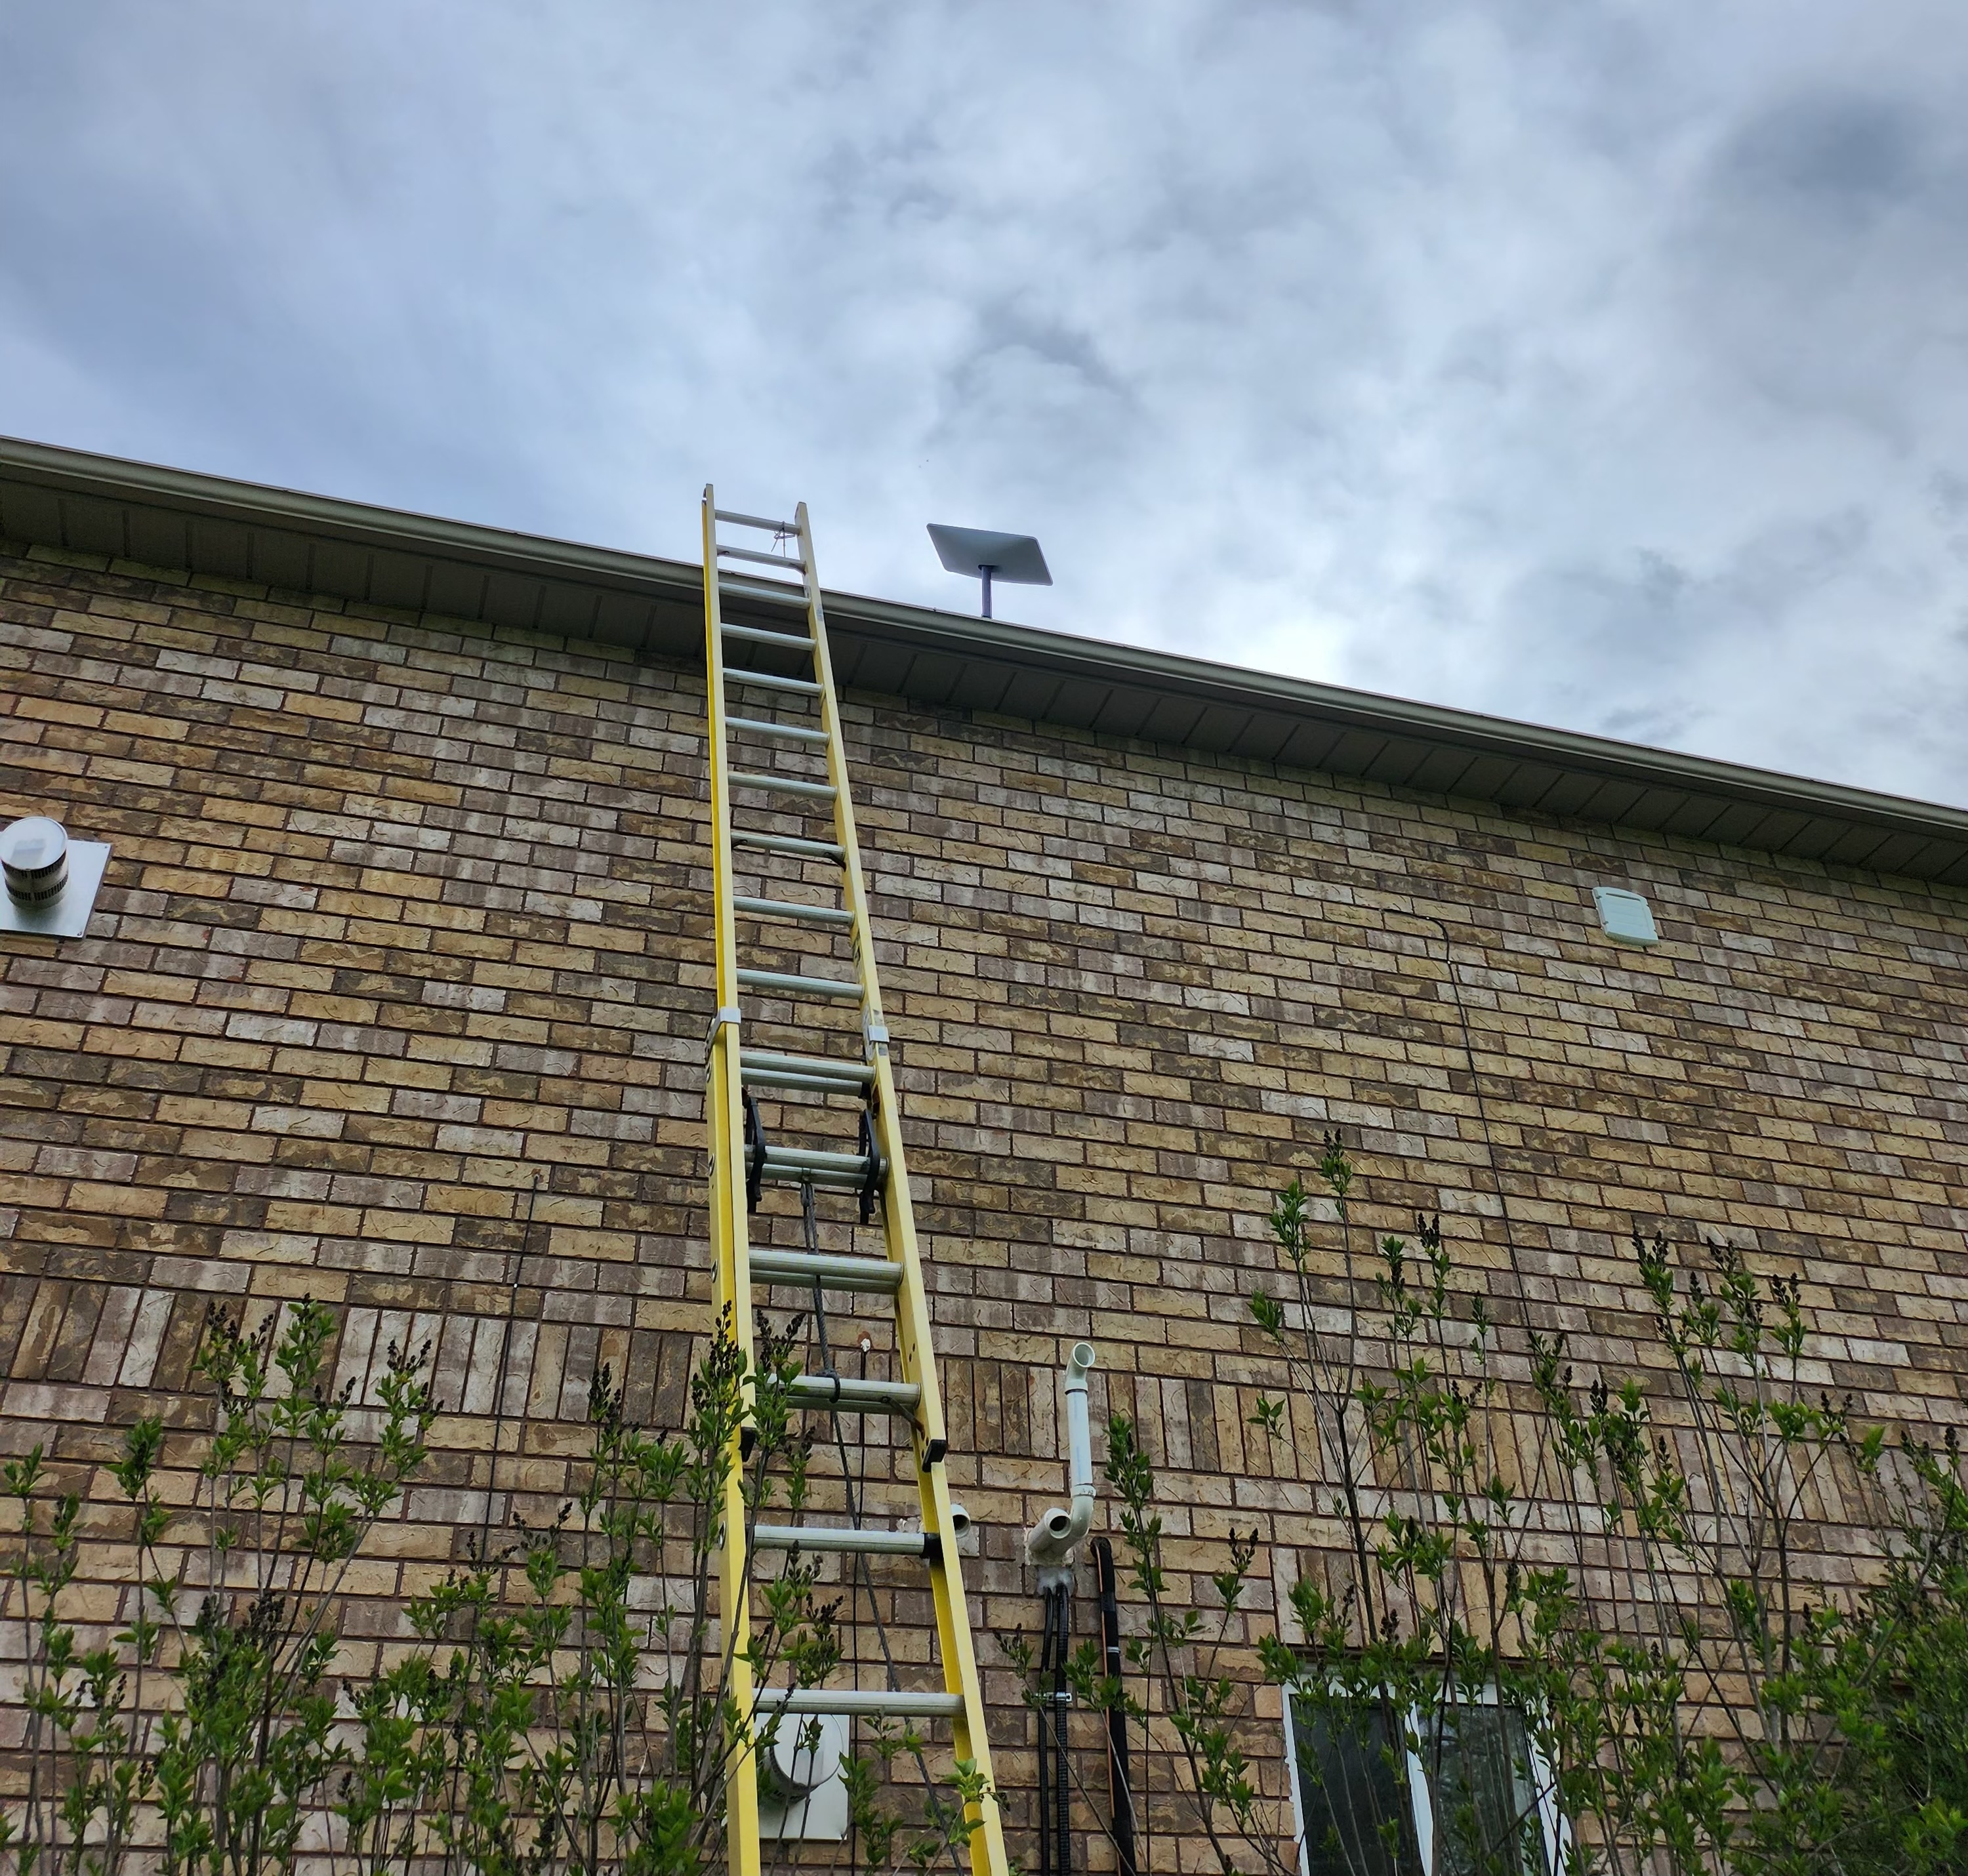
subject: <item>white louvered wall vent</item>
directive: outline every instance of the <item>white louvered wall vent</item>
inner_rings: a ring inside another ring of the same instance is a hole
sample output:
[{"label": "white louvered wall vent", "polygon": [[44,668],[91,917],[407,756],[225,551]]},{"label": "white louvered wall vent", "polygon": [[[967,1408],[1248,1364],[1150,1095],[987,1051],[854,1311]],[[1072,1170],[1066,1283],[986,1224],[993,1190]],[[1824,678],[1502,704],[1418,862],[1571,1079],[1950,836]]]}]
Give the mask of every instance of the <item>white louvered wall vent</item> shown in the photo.
[{"label": "white louvered wall vent", "polygon": [[1593,888],[1594,899],[1602,931],[1618,943],[1647,946],[1658,942],[1659,935],[1649,902],[1642,894],[1627,889],[1602,886]]}]

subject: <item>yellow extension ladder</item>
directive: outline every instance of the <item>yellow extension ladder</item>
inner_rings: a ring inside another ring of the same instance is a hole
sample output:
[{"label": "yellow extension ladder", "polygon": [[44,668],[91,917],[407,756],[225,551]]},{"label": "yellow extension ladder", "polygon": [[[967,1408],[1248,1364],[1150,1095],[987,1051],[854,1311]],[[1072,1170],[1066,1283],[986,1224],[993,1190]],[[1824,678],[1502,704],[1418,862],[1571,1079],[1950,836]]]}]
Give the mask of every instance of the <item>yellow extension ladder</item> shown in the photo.
[{"label": "yellow extension ladder", "polygon": [[[757,1525],[751,1548],[921,1559],[932,1590],[944,1690],[753,1688],[742,1650],[749,1592],[742,1474],[735,1464],[727,1485],[720,1608],[738,1630],[725,1641],[736,1709],[764,1723],[772,1713],[949,1721],[956,1758],[973,1761],[989,1794],[973,1811],[973,1876],[1008,1876],[944,1463],[947,1447],[819,582],[805,504],[789,523],[719,510],[708,486],[702,504],[717,1006],[707,1051],[711,1229],[718,1309],[751,1359],[755,1287],[893,1297],[896,1380],[801,1376],[794,1399],[816,1409],[905,1417],[920,1495],[920,1530]],[[824,1254],[786,1250],[751,1247],[750,1211],[771,1184],[801,1187],[810,1220],[816,1190],[859,1198],[863,1219],[882,1227],[886,1258]],[[749,1735],[734,1752],[727,1802],[731,1876],[759,1876],[761,1852],[757,1765]],[[741,966],[740,930],[753,947],[851,954],[851,975],[818,975]],[[772,1144],[758,1102],[761,1092],[791,1108],[798,1130],[854,1135],[853,1150]],[[753,1027],[788,1037],[782,1048],[748,1046]],[[733,795],[747,801],[746,825],[734,823]],[[740,866],[762,896],[738,892]],[[720,539],[720,523],[743,534],[743,543]],[[730,709],[732,692],[744,693],[742,714]]]}]

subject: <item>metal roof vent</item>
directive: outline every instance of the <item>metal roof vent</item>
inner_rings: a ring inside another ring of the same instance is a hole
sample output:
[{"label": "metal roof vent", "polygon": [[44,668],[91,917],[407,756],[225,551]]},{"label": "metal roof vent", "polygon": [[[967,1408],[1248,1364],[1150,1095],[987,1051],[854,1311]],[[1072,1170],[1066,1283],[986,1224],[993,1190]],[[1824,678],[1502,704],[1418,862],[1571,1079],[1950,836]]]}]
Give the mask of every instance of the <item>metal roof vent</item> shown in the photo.
[{"label": "metal roof vent", "polygon": [[1593,888],[1593,895],[1602,930],[1617,942],[1635,946],[1650,946],[1659,942],[1659,935],[1649,902],[1642,894],[1628,889],[1601,886]]},{"label": "metal roof vent", "polygon": [[46,816],[30,816],[15,820],[0,831],[0,872],[4,872],[5,894],[0,895],[0,930],[58,936],[79,936],[85,929],[112,850],[107,843],[71,842],[61,823]]}]

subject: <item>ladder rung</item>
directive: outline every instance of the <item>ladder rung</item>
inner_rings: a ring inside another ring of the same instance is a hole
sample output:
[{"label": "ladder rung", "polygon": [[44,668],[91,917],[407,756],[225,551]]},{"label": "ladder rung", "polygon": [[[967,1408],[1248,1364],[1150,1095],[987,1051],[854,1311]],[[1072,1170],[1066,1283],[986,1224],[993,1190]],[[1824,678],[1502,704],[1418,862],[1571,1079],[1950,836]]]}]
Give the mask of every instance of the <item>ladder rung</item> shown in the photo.
[{"label": "ladder rung", "polygon": [[756,917],[837,927],[848,927],[852,925],[853,914],[846,908],[808,905],[759,898],[738,897],[733,901],[736,911]]},{"label": "ladder rung", "polygon": [[720,556],[734,558],[772,566],[783,567],[798,571],[804,571],[804,561],[781,555],[720,543],[716,550]]},{"label": "ladder rung", "polygon": [[944,1693],[871,1690],[828,1690],[822,1687],[793,1689],[761,1689],[756,1696],[757,1706],[793,1716],[839,1716],[845,1717],[960,1718],[964,1712],[963,1696]]},{"label": "ladder rung", "polygon": [[821,842],[801,837],[734,830],[730,836],[733,845],[795,856],[843,861],[845,857],[844,848],[837,844]]},{"label": "ladder rung", "polygon": [[814,641],[809,636],[803,636],[724,621],[720,629],[725,636],[786,650],[808,651],[813,650]]},{"label": "ladder rung", "polygon": [[749,1075],[754,1070],[794,1073],[818,1079],[834,1080],[863,1087],[874,1080],[876,1071],[871,1065],[835,1058],[804,1056],[768,1051],[741,1050],[741,1069]]},{"label": "ladder rung", "polygon": [[796,535],[798,531],[795,523],[756,517],[736,511],[714,510],[714,518],[718,520],[786,535]]},{"label": "ladder rung", "polygon": [[917,1384],[805,1374],[794,1377],[789,1392],[795,1404],[812,1408],[833,1408],[850,1412],[913,1415],[921,1400],[921,1389]]},{"label": "ladder rung", "polygon": [[769,791],[782,792],[815,799],[834,799],[837,791],[833,784],[797,778],[733,770],[728,774],[730,785]]},{"label": "ladder rung", "polygon": [[829,739],[825,730],[806,726],[736,716],[727,718],[727,729],[780,738],[802,743],[825,746]]},{"label": "ladder rung", "polygon": [[811,1185],[833,1190],[866,1194],[872,1170],[865,1156],[768,1147],[761,1166],[760,1179],[775,1184]]},{"label": "ladder rung", "polygon": [[754,1283],[791,1286],[811,1289],[816,1284],[825,1291],[856,1294],[892,1294],[899,1289],[903,1274],[902,1266],[885,1258],[754,1250],[749,1254],[749,1270]]},{"label": "ladder rung", "polygon": [[856,981],[813,977],[741,968],[737,974],[740,988],[779,993],[794,997],[809,997],[860,1002],[864,995],[861,985]]},{"label": "ladder rung", "polygon": [[865,1192],[866,1176],[821,1170],[789,1170],[781,1167],[776,1174],[769,1163],[764,1169],[763,1179],[767,1184],[791,1185],[857,1195]]},{"label": "ladder rung", "polygon": [[864,1099],[873,1070],[829,1059],[787,1057],[741,1052],[741,1074],[745,1086],[811,1092]]},{"label": "ladder rung", "polygon": [[934,1548],[924,1532],[818,1525],[787,1526],[760,1525],[753,1527],[753,1541],[756,1549],[854,1554],[927,1557]]},{"label": "ladder rung", "polygon": [[857,1099],[863,1098],[864,1091],[857,1085],[834,1079],[802,1075],[788,1072],[747,1070],[743,1077],[745,1087],[813,1092],[824,1095],[852,1095]]},{"label": "ladder rung", "polygon": [[[720,594],[746,600],[762,600],[785,603],[804,609],[808,602],[805,588],[753,578],[720,574],[719,583]],[[727,633],[736,629],[727,623],[723,628]]]},{"label": "ladder rung", "polygon": [[803,696],[817,697],[821,695],[822,686],[814,681],[785,677],[736,667],[726,666],[723,673],[727,684],[736,682]]},{"label": "ladder rung", "polygon": [[769,1143],[764,1151],[763,1169],[769,1176],[776,1172],[798,1176],[826,1173],[859,1179],[866,1177],[869,1161],[865,1155],[777,1146]]}]

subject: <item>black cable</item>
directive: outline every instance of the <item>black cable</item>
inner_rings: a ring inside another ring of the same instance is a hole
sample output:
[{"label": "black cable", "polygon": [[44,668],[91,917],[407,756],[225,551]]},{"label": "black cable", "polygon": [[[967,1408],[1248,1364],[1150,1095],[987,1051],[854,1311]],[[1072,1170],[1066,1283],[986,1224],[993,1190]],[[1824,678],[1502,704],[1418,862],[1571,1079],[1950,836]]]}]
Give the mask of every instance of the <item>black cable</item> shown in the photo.
[{"label": "black cable", "polygon": [[1042,1638],[1040,1667],[1040,1690],[1037,1732],[1037,1784],[1039,1876],[1064,1876],[1054,1869],[1053,1779],[1051,1769],[1052,1734],[1050,1701],[1045,1680],[1052,1667],[1054,1643],[1054,1591],[1049,1588],[1042,1591]]},{"label": "black cable", "polygon": [[1116,1876],[1138,1876],[1135,1826],[1135,1806],[1128,1768],[1125,1709],[1117,1696],[1123,1665],[1115,1567],[1110,1542],[1105,1536],[1095,1538],[1092,1548],[1099,1602],[1105,1676],[1115,1685],[1116,1697],[1107,1706],[1105,1716],[1112,1834],[1116,1852]]},{"label": "black cable", "polygon": [[507,1311],[495,1378],[494,1422],[487,1466],[487,1487],[480,1534],[480,1563],[484,1564],[490,1547],[490,1531],[496,1477],[497,1461],[503,1440],[513,1331],[525,1261],[529,1251],[536,1200],[541,1182],[540,1172],[536,1168],[526,1197],[526,1214],[519,1247],[512,1264]]},{"label": "black cable", "polygon": [[1054,1774],[1056,1782],[1054,1820],[1057,1834],[1057,1876],[1072,1876],[1069,1763],[1067,1753],[1067,1719],[1070,1697],[1067,1681],[1067,1658],[1070,1646],[1071,1617],[1071,1585],[1070,1576],[1055,1591],[1057,1642],[1055,1648],[1053,1703],[1054,1732]]},{"label": "black cable", "polygon": [[1509,1260],[1519,1307],[1520,1325],[1528,1338],[1533,1332],[1529,1299],[1523,1272],[1513,1221],[1496,1152],[1481,1075],[1477,1066],[1470,1024],[1452,953],[1452,941],[1446,924],[1432,915],[1417,913],[1414,915],[1436,928],[1443,942],[1445,969],[1458,1021],[1461,1041],[1477,1109],[1477,1114],[1493,1188],[1498,1201]]},{"label": "black cable", "polygon": [[[812,1282],[813,1317],[821,1357],[822,1375],[835,1383],[835,1396],[838,1398],[840,1379],[833,1363],[827,1335],[824,1285],[817,1274]],[[801,1186],[804,1240],[807,1252],[817,1258],[820,1250],[814,1186],[809,1181]]]},{"label": "black cable", "polygon": [[[503,1441],[513,1331],[526,1258],[529,1253],[537,1195],[542,1181],[541,1170],[536,1166],[527,1191],[525,1216],[519,1244],[511,1264],[507,1311],[496,1372],[494,1420],[477,1559],[479,1569],[490,1570],[490,1533],[496,1483],[497,1463]],[[454,1816],[458,1813],[461,1760],[454,1761],[448,1803]],[[474,1608],[469,1646],[474,1656],[479,1640],[480,1611]],[[447,1839],[442,1868],[447,1876],[453,1867],[454,1843]],[[500,1575],[499,1606],[504,1606],[507,1577],[503,1554]]]},{"label": "black cable", "polygon": [[1071,1628],[1070,1575],[1063,1576],[1044,1590],[1044,1635],[1041,1662],[1041,1680],[1050,1673],[1050,1687],[1042,1692],[1038,1737],[1039,1838],[1041,1876],[1071,1876],[1071,1827],[1066,1716],[1070,1700],[1067,1678]]}]

